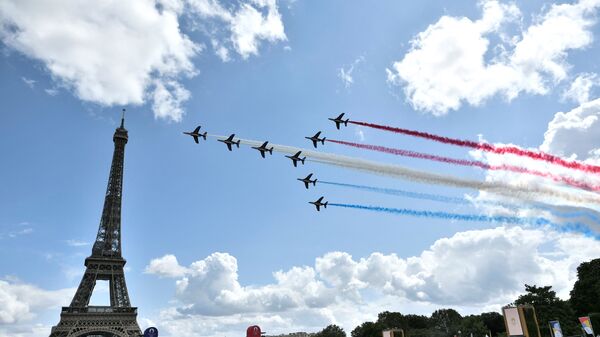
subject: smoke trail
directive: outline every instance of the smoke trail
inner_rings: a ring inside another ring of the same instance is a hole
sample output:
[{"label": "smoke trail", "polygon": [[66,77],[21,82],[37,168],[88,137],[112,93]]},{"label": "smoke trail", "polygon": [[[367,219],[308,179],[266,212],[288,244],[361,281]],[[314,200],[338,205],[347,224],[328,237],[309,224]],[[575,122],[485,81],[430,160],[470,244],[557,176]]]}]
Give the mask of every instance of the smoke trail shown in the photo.
[{"label": "smoke trail", "polygon": [[446,163],[464,166],[477,167],[488,170],[499,170],[532,175],[549,179],[582,189],[599,192],[600,186],[588,184],[569,177],[560,176],[550,173],[538,171],[511,165],[490,165],[481,161],[458,159],[417,152],[406,150],[375,145],[357,143],[331,139],[326,139],[326,141],[338,144],[374,151],[402,156],[429,160]]},{"label": "smoke trail", "polygon": [[[357,158],[321,152],[312,151],[306,149],[268,143],[272,146],[274,151],[287,154],[294,154],[299,151],[313,162],[347,168],[419,182],[463,188],[468,188],[487,191],[498,194],[506,195],[525,200],[536,200],[536,194],[542,194],[574,203],[595,204],[600,204],[600,196],[583,191],[574,194],[551,187],[539,186],[511,185],[501,182],[494,182],[463,179],[445,175],[409,169],[402,166],[369,161]],[[245,145],[256,146],[262,145],[263,141],[240,139],[241,143]],[[216,135],[208,135],[222,140],[228,137]]]},{"label": "smoke trail", "polygon": [[478,222],[503,223],[515,225],[519,225],[550,226],[554,229],[561,232],[577,232],[596,239],[600,239],[600,236],[594,233],[586,226],[580,223],[556,224],[545,218],[522,218],[511,216],[492,216],[472,214],[463,214],[439,211],[427,211],[399,208],[392,208],[351,204],[331,203],[327,205],[338,207],[359,209],[380,212],[418,217]]},{"label": "smoke trail", "polygon": [[[333,182],[329,181],[319,180],[319,184],[323,184],[350,188],[384,194],[416,199],[463,205],[473,205],[475,202],[466,198],[452,197],[435,194],[422,193],[403,190],[363,185]],[[531,209],[538,209],[546,211],[557,217],[566,218],[577,218],[586,217],[596,222],[596,226],[600,224],[600,218],[590,211],[561,211],[551,206],[539,203],[532,203],[526,206],[522,207],[512,204],[500,202],[484,200],[480,200],[476,203],[493,206],[498,206],[515,211]]]},{"label": "smoke trail", "polygon": [[557,165],[590,173],[600,173],[600,166],[592,165],[576,161],[569,161],[557,156],[552,155],[544,152],[528,150],[513,146],[498,146],[485,142],[477,142],[446,137],[413,130],[387,126],[364,122],[356,121],[349,121],[349,123],[392,132],[418,137],[443,143],[466,147],[498,154],[512,154],[527,157],[532,159],[545,161]]}]

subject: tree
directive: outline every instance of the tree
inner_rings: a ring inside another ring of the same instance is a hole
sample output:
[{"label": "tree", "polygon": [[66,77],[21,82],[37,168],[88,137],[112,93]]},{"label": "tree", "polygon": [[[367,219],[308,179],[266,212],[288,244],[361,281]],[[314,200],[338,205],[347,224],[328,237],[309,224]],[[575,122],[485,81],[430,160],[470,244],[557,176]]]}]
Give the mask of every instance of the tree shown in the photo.
[{"label": "tree", "polygon": [[458,312],[452,309],[439,309],[434,312],[431,316],[430,321],[433,326],[437,329],[444,332],[449,336],[455,334],[460,324],[462,317]]},{"label": "tree", "polygon": [[392,328],[407,329],[405,317],[399,312],[393,312],[385,311],[378,314],[378,318],[377,323],[382,329],[394,329]]},{"label": "tree", "polygon": [[471,315],[463,318],[460,324],[461,335],[466,337],[470,337],[471,333],[475,337],[482,337],[488,334],[488,329],[483,322],[480,316]]},{"label": "tree", "polygon": [[430,324],[430,321],[428,317],[421,315],[409,314],[404,316],[405,326],[406,324],[406,329],[425,329],[429,328]]},{"label": "tree", "polygon": [[319,332],[315,334],[315,337],[346,337],[346,334],[344,330],[340,327],[332,324],[328,326]]},{"label": "tree", "polygon": [[381,337],[382,335],[382,328],[379,324],[371,322],[364,322],[364,323],[358,326],[351,332],[351,336],[354,337]]},{"label": "tree", "polygon": [[554,320],[560,321],[562,329],[565,335],[573,335],[578,334],[580,330],[578,327],[576,317],[568,301],[561,300],[556,295],[555,291],[551,290],[552,286],[545,286],[541,287],[535,286],[525,285],[526,294],[521,295],[514,303],[518,305],[531,304],[535,309],[537,318],[541,334],[545,337],[550,337],[551,333],[548,324],[549,321]]},{"label": "tree", "polygon": [[499,333],[505,332],[506,328],[505,327],[504,319],[502,315],[496,312],[489,312],[487,313],[483,313],[480,315],[483,322],[488,329],[492,333],[490,337],[495,336]]},{"label": "tree", "polygon": [[600,312],[600,259],[595,259],[591,261],[582,263],[577,269],[577,274],[578,278],[574,285],[573,289],[570,293],[570,302],[575,313],[579,316],[583,316],[593,312]]}]

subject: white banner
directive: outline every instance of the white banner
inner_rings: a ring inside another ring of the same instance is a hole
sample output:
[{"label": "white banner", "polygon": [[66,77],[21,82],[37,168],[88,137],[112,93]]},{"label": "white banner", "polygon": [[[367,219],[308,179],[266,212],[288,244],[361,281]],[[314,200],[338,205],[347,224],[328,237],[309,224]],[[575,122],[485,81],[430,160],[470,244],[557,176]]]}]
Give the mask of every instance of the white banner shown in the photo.
[{"label": "white banner", "polygon": [[506,308],[502,311],[504,311],[505,318],[508,330],[508,336],[524,336],[523,330],[519,316],[518,308],[514,308]]}]

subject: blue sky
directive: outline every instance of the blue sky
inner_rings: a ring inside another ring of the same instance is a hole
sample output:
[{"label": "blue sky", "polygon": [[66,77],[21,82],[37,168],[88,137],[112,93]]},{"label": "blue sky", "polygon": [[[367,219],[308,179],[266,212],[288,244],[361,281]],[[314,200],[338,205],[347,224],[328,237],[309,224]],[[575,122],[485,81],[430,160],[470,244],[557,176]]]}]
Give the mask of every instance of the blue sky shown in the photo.
[{"label": "blue sky", "polygon": [[[128,6],[107,0],[101,8],[81,9],[77,1],[65,0],[50,8],[32,1],[8,1],[0,5],[0,84],[3,106],[0,121],[3,187],[0,191],[0,311],[0,336],[43,336],[59,320],[59,306],[68,304],[79,282],[97,230],[113,148],[111,139],[122,107],[127,107],[126,125],[130,137],[126,149],[123,212],[123,251],[127,262],[127,281],[132,303],[138,307],[141,328],[154,324],[167,336],[219,336],[242,333],[247,325],[257,323],[270,333],[318,330],[333,322],[347,330],[385,310],[427,314],[440,307],[454,307],[464,314],[499,309],[523,291],[523,283],[553,284],[562,297],[571,290],[577,265],[600,255],[599,242],[580,234],[498,224],[407,217],[331,207],[318,213],[307,202],[324,195],[332,202],[479,214],[507,214],[523,217],[549,217],[546,211],[493,209],[477,201],[500,197],[471,190],[424,184],[309,162],[295,169],[279,152],[263,159],[246,145],[231,152],[213,138],[198,145],[180,133],[201,124],[211,135],[236,133],[239,137],[307,148],[312,145],[304,138],[320,130],[329,138],[395,147],[459,158],[521,165],[595,182],[596,177],[512,157],[468,152],[464,149],[351,125],[338,131],[328,119],[344,111],[350,118],[473,140],[481,137],[492,143],[513,144],[597,164],[600,145],[599,99],[597,1],[563,2],[397,2],[255,0],[225,1],[134,1]],[[545,180],[368,152],[326,143],[324,151],[470,179],[520,185],[559,187]],[[323,185],[307,191],[296,179],[312,172],[319,179],[476,199],[471,206],[422,201]],[[536,197],[556,206],[598,207]],[[94,300],[109,296],[101,286]]]}]

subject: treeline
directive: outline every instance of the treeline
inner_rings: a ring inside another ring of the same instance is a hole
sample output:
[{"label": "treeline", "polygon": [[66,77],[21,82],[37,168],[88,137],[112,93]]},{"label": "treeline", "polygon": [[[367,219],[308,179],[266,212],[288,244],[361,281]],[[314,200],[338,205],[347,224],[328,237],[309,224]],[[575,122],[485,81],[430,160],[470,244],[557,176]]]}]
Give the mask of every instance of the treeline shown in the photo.
[{"label": "treeline", "polygon": [[[452,309],[440,309],[428,316],[385,311],[379,314],[376,322],[365,322],[355,328],[351,333],[351,337],[382,337],[382,330],[398,328],[404,330],[406,337],[451,337],[455,336],[468,337],[483,337],[487,335],[491,337],[502,337],[506,336],[505,326],[503,316],[496,312],[489,312],[476,315],[462,316],[456,311]],[[568,300],[563,300],[557,297],[551,286],[535,286],[525,285],[526,292],[509,305],[522,305],[527,304],[534,305],[542,337],[551,337],[548,321],[559,320],[565,336],[581,335],[581,329],[577,318],[593,312],[600,312],[600,258],[582,264],[577,268],[578,278]],[[346,337],[346,332],[337,325],[330,325],[321,331],[315,334],[315,337]]]}]

